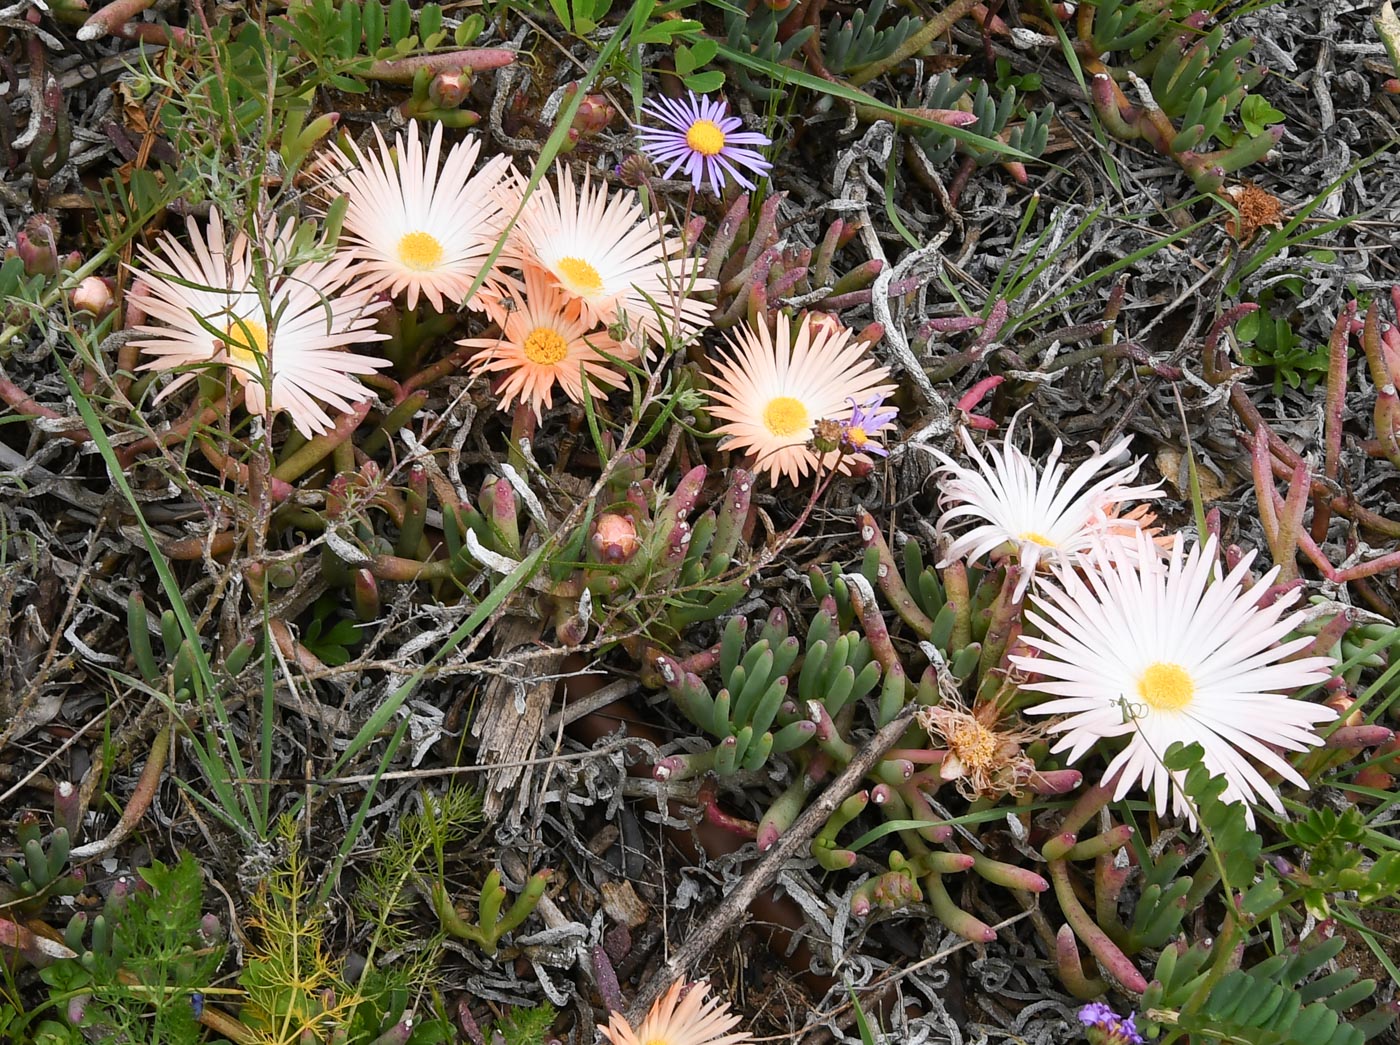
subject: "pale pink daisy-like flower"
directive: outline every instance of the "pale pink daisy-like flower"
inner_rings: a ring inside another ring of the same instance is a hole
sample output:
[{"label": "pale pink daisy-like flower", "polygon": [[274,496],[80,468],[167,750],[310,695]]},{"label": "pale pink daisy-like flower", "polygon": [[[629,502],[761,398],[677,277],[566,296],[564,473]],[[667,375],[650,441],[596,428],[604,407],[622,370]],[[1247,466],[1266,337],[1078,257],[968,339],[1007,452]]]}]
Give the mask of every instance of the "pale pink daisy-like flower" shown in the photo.
[{"label": "pale pink daisy-like flower", "polygon": [[[628,362],[638,356],[635,348],[591,327],[585,320],[568,315],[566,294],[550,284],[547,274],[533,266],[526,269],[524,291],[508,288],[509,307],[500,311],[501,337],[465,339],[457,343],[465,347],[481,349],[469,364],[475,374],[506,374],[498,390],[503,411],[515,400],[529,404],[539,419],[552,404],[553,389],[557,385],[572,402],[583,403],[585,395],[595,395],[599,387],[621,388],[626,382],[603,353]],[[584,375],[590,386],[585,390]]]},{"label": "pale pink daisy-like flower", "polygon": [[[695,261],[685,255],[684,243],[663,220],[644,211],[634,191],[619,192],[609,197],[605,182],[592,183],[588,170],[578,186],[569,166],[557,167],[558,191],[544,180],[524,202],[511,237],[524,265],[537,265],[548,272],[553,283],[567,295],[569,312],[593,325],[613,326],[623,320],[658,345],[693,335],[708,326],[713,306],[691,296],[713,288],[716,281],[695,275]],[[508,214],[520,209],[526,183],[517,175],[500,194]]]},{"label": "pale pink daisy-like flower", "polygon": [[746,1032],[731,1033],[742,1019],[731,1011],[727,1002],[717,997],[707,997],[709,984],[703,981],[689,984],[679,980],[656,1002],[638,1027],[634,1029],[620,1012],[611,1012],[607,1026],[599,1025],[598,1030],[612,1045],[746,1045],[753,1040]]},{"label": "pale pink daisy-like flower", "polygon": [[[1075,763],[1104,739],[1128,737],[1128,744],[1109,762],[1104,780],[1116,779],[1115,801],[1138,784],[1153,793],[1158,814],[1165,814],[1170,794],[1175,813],[1195,819],[1179,785],[1161,761],[1172,742],[1201,744],[1207,771],[1226,778],[1225,802],[1263,802],[1280,813],[1284,809],[1275,789],[1252,763],[1258,762],[1304,790],[1308,783],[1278,751],[1300,751],[1321,744],[1314,727],[1338,717],[1334,708],[1288,697],[1289,692],[1326,681],[1335,661],[1323,655],[1284,661],[1314,641],[1311,635],[1280,641],[1303,622],[1304,613],[1283,614],[1301,594],[1296,588],[1267,605],[1261,605],[1280,568],[1276,567],[1247,589],[1243,586],[1254,555],[1250,552],[1225,578],[1210,582],[1218,563],[1214,536],[1185,554],[1183,537],[1175,536],[1168,561],[1144,569],[1100,543],[1091,554],[1093,568],[1081,572],[1060,562],[1053,582],[1038,587],[1026,616],[1039,632],[1021,637],[1039,656],[1012,655],[1016,667],[1045,678],[1022,686],[1057,698],[1025,710],[1028,714],[1068,716],[1049,725],[1048,732],[1065,734],[1053,748]],[[1152,560],[1148,536],[1138,533],[1139,559]]]},{"label": "pale pink daisy-like flower", "polygon": [[[1127,452],[1130,436],[1091,456],[1066,477],[1060,440],[1056,440],[1043,471],[1013,443],[1014,420],[1000,449],[988,443],[985,457],[964,428],[959,430],[966,449],[977,467],[965,467],[939,451],[933,451],[942,462],[940,534],[965,517],[981,521],[952,541],[938,566],[944,566],[960,558],[971,562],[998,548],[1014,549],[1023,571],[1014,598],[1020,598],[1035,575],[1037,565],[1073,561],[1091,549],[1095,540],[1132,533],[1138,522],[1132,516],[1116,515],[1117,505],[1129,500],[1161,497],[1160,484],[1134,485],[1142,459],[1106,474],[1098,474]],[[1131,539],[1111,542],[1129,555],[1137,545]]]},{"label": "pale pink daisy-like flower", "polygon": [[[289,250],[292,222],[258,248],[267,270],[269,309],[265,309],[254,284],[257,273],[252,242],[241,230],[229,244],[219,212],[212,211],[206,240],[191,217],[186,223],[193,254],[167,232],[159,241],[160,253],[141,248],[145,269],[132,268],[138,279],[131,298],[157,324],[138,325],[135,345],[154,358],[137,369],[163,371],[200,364],[223,364],[244,390],[248,411],[266,417],[270,411],[285,410],[298,430],[308,436],[330,429],[334,423],[321,402],[343,412],[374,396],[353,375],[371,373],[390,364],[387,360],[343,351],[346,345],[384,340],[387,336],[374,328],[374,312],[385,305],[368,290],[342,291],[349,259],[306,263],[288,271],[277,270]],[[157,402],[196,377],[190,372],[177,378],[156,396]]]},{"label": "pale pink daisy-like flower", "polygon": [[[837,330],[815,324],[805,315],[795,335],[786,317],[779,318],[776,340],[763,323],[754,329],[742,324],[730,342],[733,357],[715,357],[716,378],[706,393],[714,402],[709,413],[725,422],[715,430],[726,437],[719,449],[734,449],[755,456],[758,469],[768,471],[773,487],[784,474],[796,486],[805,475],[821,466],[848,473],[851,455],[833,451],[819,456],[809,445],[818,420],[847,421],[856,408],[855,403],[889,395],[895,391],[888,369],[878,364],[848,327]],[[887,420],[865,432],[867,438],[893,423]]]},{"label": "pale pink daisy-like flower", "polygon": [[697,192],[707,180],[716,196],[721,195],[723,183],[728,179],[753,192],[757,185],[744,174],[745,168],[761,178],[771,170],[772,164],[750,146],[766,147],[773,143],[762,133],[741,131],[742,120],[728,115],[728,102],[701,97],[690,91],[688,99],[654,98],[642,103],[642,111],[666,124],[666,129],[634,125],[642,142],[640,150],[659,165],[670,164],[661,177],[668,178],[682,168]]},{"label": "pale pink daisy-like flower", "polygon": [[324,191],[348,197],[341,248],[354,260],[357,286],[394,295],[405,293],[408,308],[415,308],[421,295],[438,311],[465,302],[478,310],[513,281],[493,269],[483,280],[478,293],[465,300],[508,223],[497,189],[510,167],[507,157],[495,155],[473,176],[481,142],[472,135],[451,147],[441,161],[443,124],[435,122],[425,150],[418,121],[410,121],[407,136],[396,135],[392,152],[376,126],[377,150],[364,151],[352,142],[353,161],[336,149],[323,154],[324,167],[333,173]]}]

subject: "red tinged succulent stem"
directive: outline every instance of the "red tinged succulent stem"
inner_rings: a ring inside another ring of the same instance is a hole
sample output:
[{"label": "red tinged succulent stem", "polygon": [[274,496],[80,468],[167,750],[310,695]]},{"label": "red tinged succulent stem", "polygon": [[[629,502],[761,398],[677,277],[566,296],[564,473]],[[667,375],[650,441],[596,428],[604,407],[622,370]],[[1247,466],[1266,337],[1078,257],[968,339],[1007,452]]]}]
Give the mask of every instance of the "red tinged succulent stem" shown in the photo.
[{"label": "red tinged succulent stem", "polygon": [[292,483],[317,465],[333,452],[335,448],[350,438],[367,416],[372,406],[369,400],[354,405],[351,411],[341,415],[331,429],[314,437],[276,466],[272,478]]},{"label": "red tinged succulent stem", "polygon": [[[1329,341],[1329,360],[1326,397],[1324,408],[1324,476],[1335,483],[1338,475],[1342,436],[1343,412],[1348,377],[1347,358],[1348,336],[1354,308],[1352,304],[1338,316]],[[1320,499],[1314,510],[1311,532],[1312,539],[1318,544],[1325,543],[1332,509],[1326,499]]]},{"label": "red tinged succulent stem", "polygon": [[130,20],[153,5],[154,0],[113,0],[89,16],[77,33],[78,39],[82,41],[95,41],[116,32]]},{"label": "red tinged succulent stem", "polygon": [[497,69],[513,64],[517,52],[501,48],[483,48],[462,50],[438,54],[422,54],[407,58],[375,61],[364,74],[367,78],[393,84],[408,85],[412,83],[417,72],[423,69],[434,75],[445,72],[482,71]]},{"label": "red tinged succulent stem", "polygon": [[1108,990],[1108,983],[1097,977],[1090,977],[1084,973],[1074,931],[1070,926],[1064,924],[1056,934],[1056,962],[1060,979],[1073,996],[1084,1001],[1089,1001],[1102,997]]},{"label": "red tinged succulent stem", "polygon": [[1070,879],[1068,863],[1064,860],[1051,860],[1048,865],[1056,896],[1066,920],[1076,936],[1084,943],[1099,962],[1125,989],[1141,995],[1147,988],[1147,982],[1132,961],[1091,918],[1078,899]]}]

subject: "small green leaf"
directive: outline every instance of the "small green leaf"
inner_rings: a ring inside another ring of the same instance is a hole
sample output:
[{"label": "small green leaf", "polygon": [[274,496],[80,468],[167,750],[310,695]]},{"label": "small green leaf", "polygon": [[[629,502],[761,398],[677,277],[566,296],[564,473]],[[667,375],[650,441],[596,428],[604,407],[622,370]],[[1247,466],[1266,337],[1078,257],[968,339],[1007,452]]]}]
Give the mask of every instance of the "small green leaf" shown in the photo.
[{"label": "small green leaf", "polygon": [[725,74],[719,70],[708,70],[701,73],[697,73],[685,78],[683,82],[688,89],[700,94],[708,93],[718,90],[725,83]]},{"label": "small green leaf", "polygon": [[1253,136],[1260,134],[1271,125],[1281,122],[1285,119],[1285,114],[1274,108],[1263,97],[1256,95],[1249,95],[1244,98],[1239,110],[1240,117],[1248,135]]}]

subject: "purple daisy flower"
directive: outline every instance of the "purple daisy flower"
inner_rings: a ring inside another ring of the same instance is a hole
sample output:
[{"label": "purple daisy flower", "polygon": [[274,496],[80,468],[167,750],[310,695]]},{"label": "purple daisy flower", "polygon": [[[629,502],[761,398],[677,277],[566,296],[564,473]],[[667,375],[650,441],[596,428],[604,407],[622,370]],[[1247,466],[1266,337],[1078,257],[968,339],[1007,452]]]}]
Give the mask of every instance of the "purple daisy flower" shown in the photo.
[{"label": "purple daisy flower", "polygon": [[899,412],[894,408],[884,409],[884,395],[871,398],[861,405],[857,405],[853,397],[846,400],[851,403],[852,413],[848,420],[841,422],[843,448],[849,452],[872,454],[883,457],[888,457],[888,450],[879,444],[872,441],[872,437],[896,419]]},{"label": "purple daisy flower", "polygon": [[1135,1027],[1135,1014],[1130,1014],[1125,1018],[1119,1016],[1106,1004],[1097,1002],[1086,1005],[1079,1010],[1078,1017],[1084,1028],[1091,1045],[1144,1045],[1144,1039]]},{"label": "purple daisy flower", "polygon": [[666,128],[651,128],[634,124],[642,140],[641,151],[659,165],[669,164],[662,176],[667,179],[682,168],[698,192],[707,179],[717,197],[723,185],[729,178],[752,192],[757,186],[743,172],[744,168],[761,178],[773,168],[761,153],[745,146],[769,146],[772,141],[762,133],[741,131],[742,120],[727,115],[729,105],[723,100],[709,100],[689,91],[689,100],[660,97],[643,103],[642,111],[666,124]]}]

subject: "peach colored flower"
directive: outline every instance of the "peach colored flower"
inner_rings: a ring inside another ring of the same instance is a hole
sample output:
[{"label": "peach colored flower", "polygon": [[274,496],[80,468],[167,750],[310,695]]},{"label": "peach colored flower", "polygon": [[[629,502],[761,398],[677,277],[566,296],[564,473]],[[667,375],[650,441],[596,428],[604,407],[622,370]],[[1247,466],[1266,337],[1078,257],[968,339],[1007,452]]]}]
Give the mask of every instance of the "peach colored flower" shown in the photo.
[{"label": "peach colored flower", "polygon": [[746,1033],[728,1033],[742,1021],[738,1015],[731,1013],[728,1002],[716,997],[705,998],[710,985],[703,981],[687,985],[684,981],[677,981],[653,1006],[638,1028],[634,1029],[620,1012],[611,1012],[607,1026],[599,1025],[598,1030],[613,1045],[746,1045],[753,1039]]},{"label": "peach colored flower", "polygon": [[[553,404],[553,389],[557,385],[572,402],[583,403],[585,394],[595,395],[600,387],[621,388],[626,382],[603,353],[628,362],[638,356],[634,346],[616,340],[603,331],[594,331],[587,319],[569,315],[567,294],[550,285],[546,272],[531,266],[525,270],[524,293],[513,287],[507,289],[508,308],[501,310],[498,317],[503,329],[499,338],[471,338],[458,342],[461,346],[480,349],[469,364],[474,374],[505,374],[497,391],[504,411],[516,400],[529,404],[538,418]],[[585,374],[590,388],[585,391]]]},{"label": "peach colored flower", "polygon": [[657,345],[682,340],[708,327],[713,306],[692,296],[715,287],[715,281],[699,277],[682,241],[662,218],[647,213],[632,190],[608,195],[606,183],[594,183],[587,169],[579,186],[569,166],[557,167],[558,191],[545,180],[524,200],[525,181],[517,175],[508,181],[500,196],[508,213],[521,209],[511,239],[524,264],[541,266],[566,296],[569,314],[594,325],[614,326],[622,321]]},{"label": "peach colored flower", "polygon": [[[140,247],[146,267],[131,269],[138,278],[130,297],[155,322],[138,326],[135,345],[154,358],[137,369],[163,371],[211,362],[227,366],[232,377],[244,387],[247,410],[260,415],[283,409],[306,437],[331,428],[334,422],[321,403],[343,412],[374,395],[354,377],[389,365],[387,360],[343,351],[346,345],[382,340],[388,336],[374,329],[375,311],[385,305],[366,290],[342,291],[349,259],[306,263],[289,270],[280,267],[289,250],[292,222],[256,247],[266,273],[268,309],[254,287],[257,271],[253,244],[241,230],[229,244],[219,212],[212,211],[206,239],[191,217],[186,226],[193,254],[167,232],[161,237],[158,253]],[[184,372],[156,396],[157,402],[197,376]]]},{"label": "peach colored flower", "polygon": [[507,226],[498,187],[511,167],[505,155],[492,156],[475,175],[471,174],[480,150],[480,140],[470,135],[449,149],[440,166],[443,125],[435,122],[425,150],[418,121],[410,121],[407,136],[397,134],[392,152],[376,126],[377,151],[364,151],[352,142],[353,162],[337,149],[325,153],[323,167],[334,173],[324,189],[328,194],[344,193],[349,202],[344,222],[342,246],[346,255],[356,261],[356,286],[397,295],[404,291],[409,309],[415,307],[421,294],[437,312],[464,303],[479,310],[513,280],[493,268],[469,301],[467,296]]},{"label": "peach colored flower", "polygon": [[[773,486],[785,475],[795,484],[819,466],[849,473],[849,461],[868,457],[833,452],[819,455],[809,446],[818,420],[849,421],[857,403],[892,394],[897,386],[887,383],[891,373],[873,359],[864,343],[854,341],[853,331],[815,324],[807,315],[794,334],[786,317],[780,317],[776,339],[762,323],[755,329],[742,324],[729,344],[733,355],[715,357],[714,387],[705,391],[714,402],[710,414],[725,422],[715,430],[726,437],[719,449],[735,449],[756,457],[757,468],[768,472]],[[868,437],[893,424],[888,419],[864,434]]]}]

